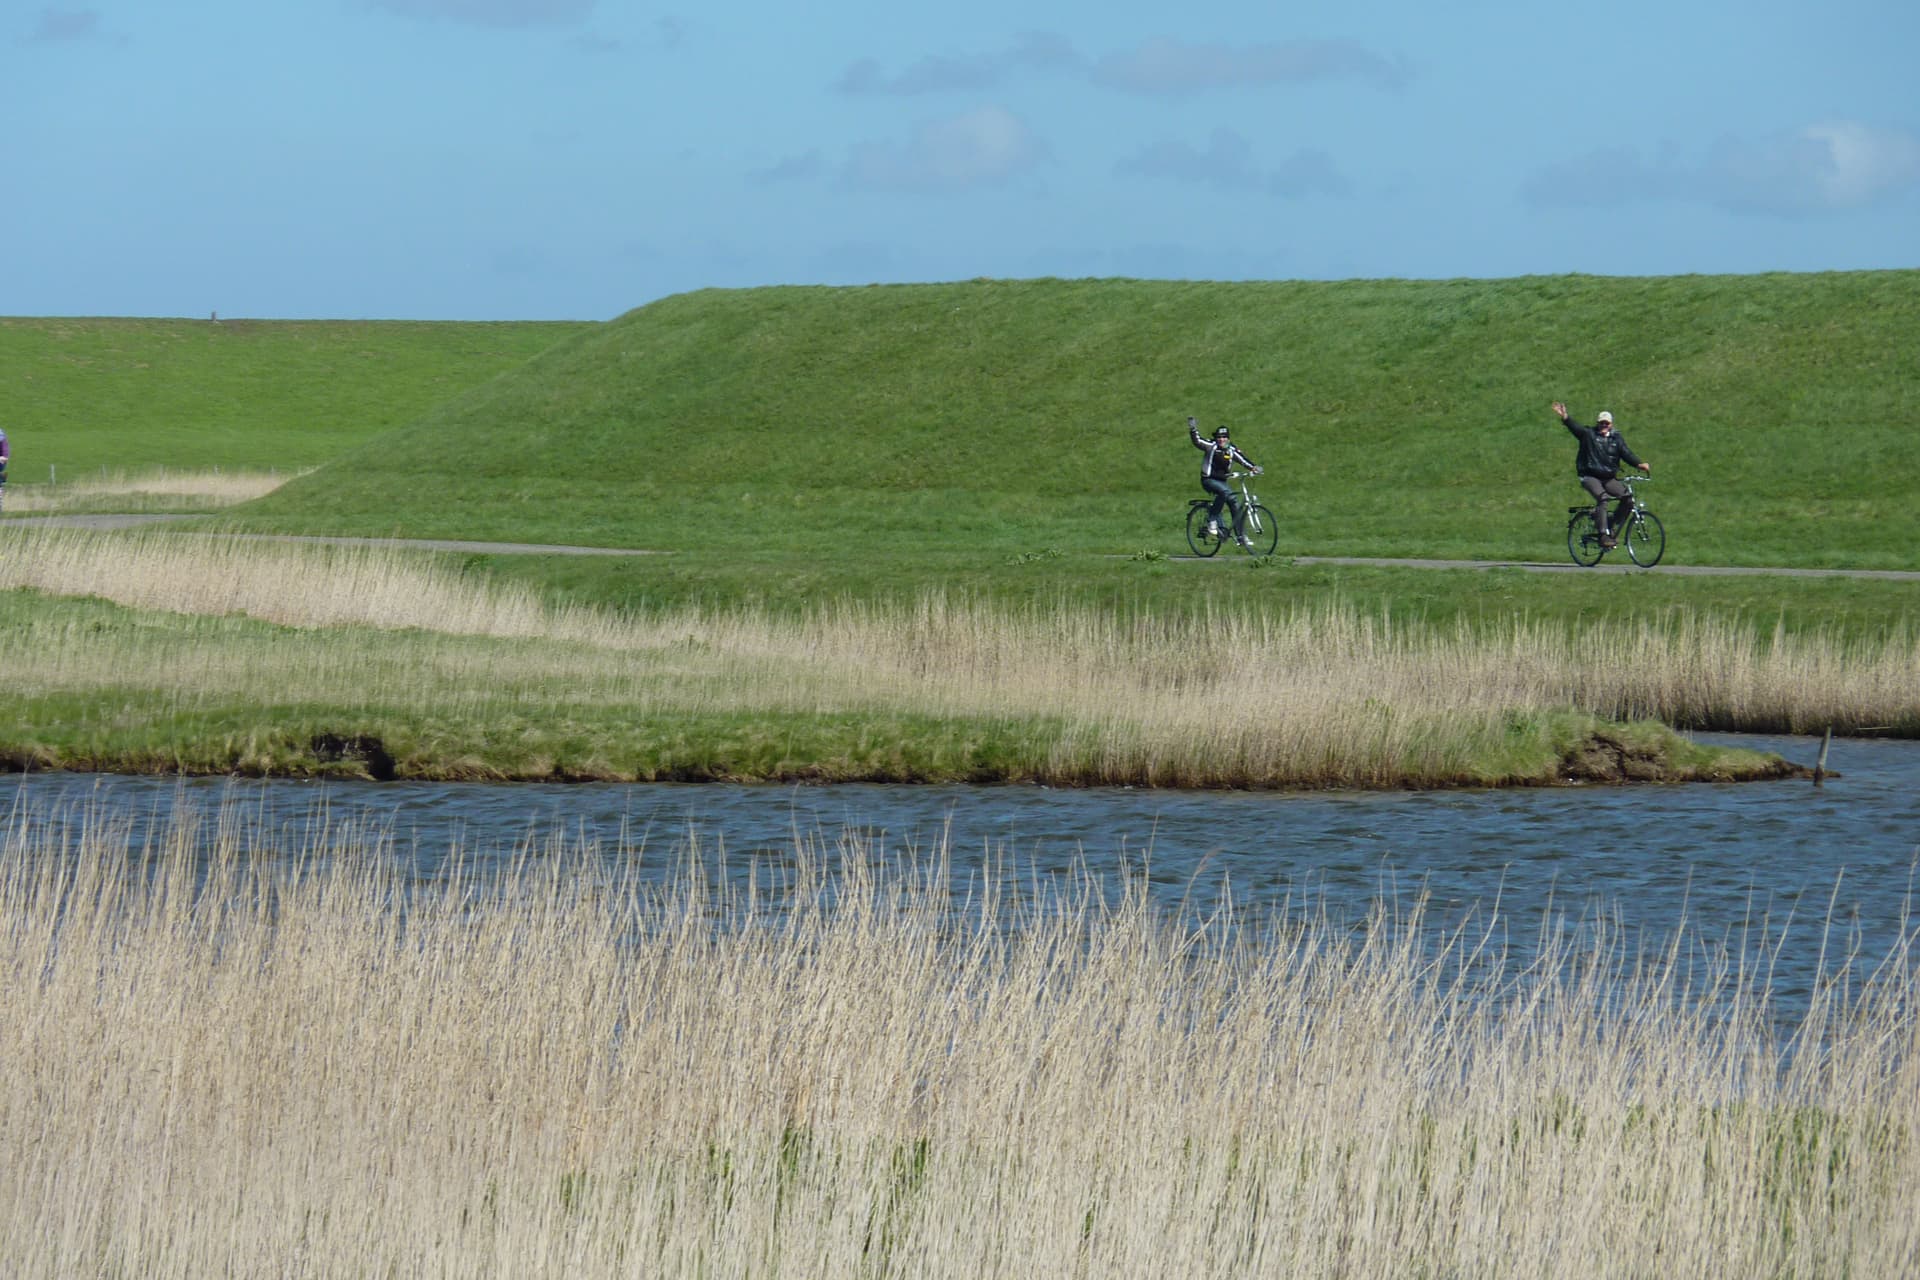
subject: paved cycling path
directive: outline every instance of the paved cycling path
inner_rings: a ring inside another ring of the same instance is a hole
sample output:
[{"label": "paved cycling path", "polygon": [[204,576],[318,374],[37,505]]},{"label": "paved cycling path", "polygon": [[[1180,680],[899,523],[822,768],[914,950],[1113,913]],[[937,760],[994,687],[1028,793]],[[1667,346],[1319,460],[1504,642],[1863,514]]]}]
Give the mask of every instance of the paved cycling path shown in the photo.
[{"label": "paved cycling path", "polygon": [[[1300,556],[1290,557],[1295,566],[1338,565],[1342,566],[1488,570],[1509,569],[1543,573],[1654,574],[1685,576],[1779,576],[1821,578],[1845,577],[1920,582],[1920,571],[1853,569],[1830,569],[1664,564],[1646,570],[1623,561],[1585,568],[1566,562]],[[237,533],[224,536],[252,539],[354,546],[409,548],[484,554],[639,556],[671,554],[660,550],[454,540]],[[131,514],[18,517],[0,522],[0,528],[12,525],[114,529],[200,518],[193,516]],[[1171,556],[1170,560],[1200,564],[1239,562],[1246,557],[1229,551],[1215,557]]]},{"label": "paved cycling path", "polygon": [[[1662,564],[1649,569],[1635,566],[1628,562],[1604,563],[1588,568],[1567,563],[1501,561],[1294,556],[1291,563],[1299,566],[1338,565],[1440,569],[1513,569],[1544,573],[1661,574],[1691,576],[1768,576],[1869,578],[1920,582],[1920,571],[1853,569],[1838,569]],[[1212,559],[1227,561],[1225,554]],[[1201,557],[1179,557],[1196,560]]]}]

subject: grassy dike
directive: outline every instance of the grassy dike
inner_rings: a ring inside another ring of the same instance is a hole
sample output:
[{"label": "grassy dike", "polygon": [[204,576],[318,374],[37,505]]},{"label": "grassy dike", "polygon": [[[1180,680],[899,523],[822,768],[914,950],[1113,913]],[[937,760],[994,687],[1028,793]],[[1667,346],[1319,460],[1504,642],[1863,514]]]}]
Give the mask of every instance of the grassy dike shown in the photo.
[{"label": "grassy dike", "polygon": [[1225,422],[1268,472],[1258,489],[1282,518],[1281,553],[1562,560],[1575,444],[1547,410],[1561,397],[1585,420],[1607,407],[1656,474],[1647,496],[1670,524],[1673,563],[1920,569],[1920,470],[1908,465],[1920,396],[1908,353],[1920,344],[1920,271],[1791,276],[1236,284],[1050,280],[703,292],[662,300],[555,346],[511,374],[442,404],[248,509],[251,526],[291,531],[512,539],[862,563],[964,554],[1081,556],[1183,548],[1177,526],[1198,479],[1184,419]]},{"label": "grassy dike", "polygon": [[278,472],[282,477],[314,468],[421,415],[437,405],[519,367],[539,352],[597,327],[589,323],[222,320],[0,317],[0,423],[10,435],[12,496],[54,480],[68,487],[115,474],[171,471]]},{"label": "grassy dike", "polygon": [[[253,468],[298,434],[316,470],[202,528],[587,543],[663,552],[631,559],[447,555],[370,573],[444,583],[530,611],[508,631],[450,626],[453,605],[393,618],[309,610],[314,592],[364,592],[363,570],[287,563],[257,547],[238,559],[152,561],[166,538],[102,539],[69,571],[40,572],[57,548],[23,542],[0,551],[19,627],[67,639],[20,641],[10,670],[36,670],[31,645],[62,644],[94,665],[20,680],[3,748],[16,765],[453,777],[946,779],[1272,786],[1539,783],[1583,777],[1764,776],[1780,762],[1697,755],[1665,728],[1917,733],[1914,591],[1903,583],[1372,570],[1292,564],[1292,553],[1560,559],[1573,443],[1544,410],[1557,394],[1584,416],[1610,406],[1656,470],[1675,563],[1920,568],[1920,474],[1902,465],[1917,394],[1899,355],[1920,337],[1920,272],[1801,276],[1228,285],[1066,280],[700,293],[662,301],[602,326],[343,326],[335,351],[298,376],[204,326],[106,322],[126,360],[64,368],[67,421],[42,433],[43,447],[104,448],[78,411],[89,378],[120,378],[184,344],[223,399],[200,420],[170,417],[176,461]],[[1197,465],[1181,426],[1188,411],[1231,423],[1270,471],[1261,493],[1283,515],[1282,556],[1199,565],[1168,560]],[[408,381],[405,361],[365,353],[390,340],[436,371],[399,428],[374,432],[354,406]],[[318,384],[352,389],[302,435],[283,395]],[[189,598],[191,584],[261,578],[246,598]],[[122,404],[133,430],[154,429],[164,397]],[[118,601],[83,624],[56,595]],[[596,640],[567,641],[561,619],[591,618]],[[993,644],[936,635],[932,617]]]}]

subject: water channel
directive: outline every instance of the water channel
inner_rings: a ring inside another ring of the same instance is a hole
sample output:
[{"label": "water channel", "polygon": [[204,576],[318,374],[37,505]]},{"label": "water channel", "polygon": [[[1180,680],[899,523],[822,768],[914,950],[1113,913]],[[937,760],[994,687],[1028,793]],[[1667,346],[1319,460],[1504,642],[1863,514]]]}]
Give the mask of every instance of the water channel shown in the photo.
[{"label": "water channel", "polygon": [[[1829,781],[1410,792],[1216,792],[951,786],[517,785],[256,781],[51,774],[0,778],[0,809],[35,820],[84,814],[126,823],[136,845],[182,810],[242,812],[256,829],[296,834],[317,821],[358,823],[384,835],[416,876],[431,877],[454,849],[484,866],[555,833],[592,842],[601,858],[638,861],[664,880],[690,846],[726,877],[791,860],[797,838],[831,852],[844,834],[861,836],[896,858],[924,858],[943,845],[957,879],[974,875],[992,858],[1045,874],[1085,866],[1116,884],[1124,864],[1145,875],[1165,902],[1216,901],[1223,881],[1236,902],[1254,909],[1303,905],[1357,922],[1381,899],[1408,903],[1423,893],[1435,927],[1498,919],[1521,960],[1543,921],[1607,919],[1656,946],[1675,937],[1751,954],[1760,924],[1774,1000],[1786,1012],[1803,1005],[1822,967],[1869,971],[1914,935],[1909,913],[1920,851],[1920,743],[1841,739],[1831,745]],[[1813,764],[1821,744],[1801,737],[1719,738]]]}]

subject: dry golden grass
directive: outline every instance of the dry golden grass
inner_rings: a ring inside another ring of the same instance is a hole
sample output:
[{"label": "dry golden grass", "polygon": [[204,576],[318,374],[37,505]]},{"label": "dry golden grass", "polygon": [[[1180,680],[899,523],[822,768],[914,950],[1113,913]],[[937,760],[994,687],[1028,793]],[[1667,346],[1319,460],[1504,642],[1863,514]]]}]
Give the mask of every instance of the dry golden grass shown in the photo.
[{"label": "dry golden grass", "polygon": [[132,512],[161,511],[196,512],[218,510],[265,496],[301,473],[207,472],[169,471],[163,469],[143,473],[109,472],[69,483],[10,486],[5,498],[6,511],[18,514],[52,514],[109,510]]},{"label": "dry golden grass", "polygon": [[17,693],[150,686],[182,708],[213,696],[353,707],[406,707],[475,718],[542,705],[624,715],[889,714],[1058,725],[1048,769],[1058,779],[1186,785],[1225,781],[1379,784],[1467,778],[1500,751],[1512,717],[1571,707],[1608,719],[1765,731],[1920,724],[1920,636],[1893,636],[1873,646],[1758,632],[1724,620],[1677,617],[1580,635],[1522,618],[1478,629],[1395,626],[1338,604],[1265,616],[1119,618],[1087,609],[1008,609],[932,594],[908,608],[842,603],[799,617],[685,610],[634,618],[547,607],[530,593],[462,576],[449,560],[426,553],[145,532],[132,535],[40,530],[1,533],[0,586],[105,598],[131,607],[215,618],[239,614],[297,629],[270,635],[229,628],[129,628],[110,634],[0,636],[0,658]]},{"label": "dry golden grass", "polygon": [[1546,929],[1539,960],[1509,968],[1490,944],[1508,922],[1453,936],[1384,912],[1356,931],[1314,915],[1165,917],[1134,882],[1117,898],[1077,881],[991,876],[956,896],[940,849],[904,865],[856,842],[827,850],[803,840],[747,892],[700,873],[711,850],[676,849],[678,872],[646,887],[635,853],[547,843],[493,872],[474,859],[420,882],[372,835],[336,830],[298,847],[250,831],[245,813],[185,821],[142,848],[109,825],[15,815],[0,853],[0,970],[9,976],[0,1088],[0,1270],[10,1276],[714,1275],[718,1276],[1897,1275],[1920,1254],[1920,1037],[1912,956],[1897,953],[1864,990],[1823,986],[1787,1040],[1739,957],[1645,954],[1608,928]]}]

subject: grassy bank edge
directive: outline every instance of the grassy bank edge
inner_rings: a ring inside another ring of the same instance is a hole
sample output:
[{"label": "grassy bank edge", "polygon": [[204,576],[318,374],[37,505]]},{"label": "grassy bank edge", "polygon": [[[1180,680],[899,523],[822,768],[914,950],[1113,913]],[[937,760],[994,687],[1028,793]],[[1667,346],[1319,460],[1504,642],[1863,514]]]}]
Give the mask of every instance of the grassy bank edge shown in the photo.
[{"label": "grassy bank edge", "polygon": [[1253,773],[1228,762],[1191,761],[1171,770],[1148,762],[1102,759],[1097,749],[1071,755],[1061,747],[1065,726],[1041,721],[986,721],[963,717],[777,715],[667,718],[623,742],[569,740],[540,734],[533,722],[508,727],[489,741],[449,734],[446,726],[353,713],[307,718],[264,728],[243,723],[244,716],[216,717],[184,735],[116,731],[97,725],[70,733],[15,729],[0,739],[0,772],[102,772],[134,775],[457,782],[1041,785],[1072,788],[1127,787],[1198,790],[1394,790],[1765,781],[1812,777],[1812,769],[1772,753],[1693,741],[1659,722],[1613,723],[1571,710],[1515,719],[1499,740],[1466,762],[1356,771],[1349,767],[1308,776]]}]

